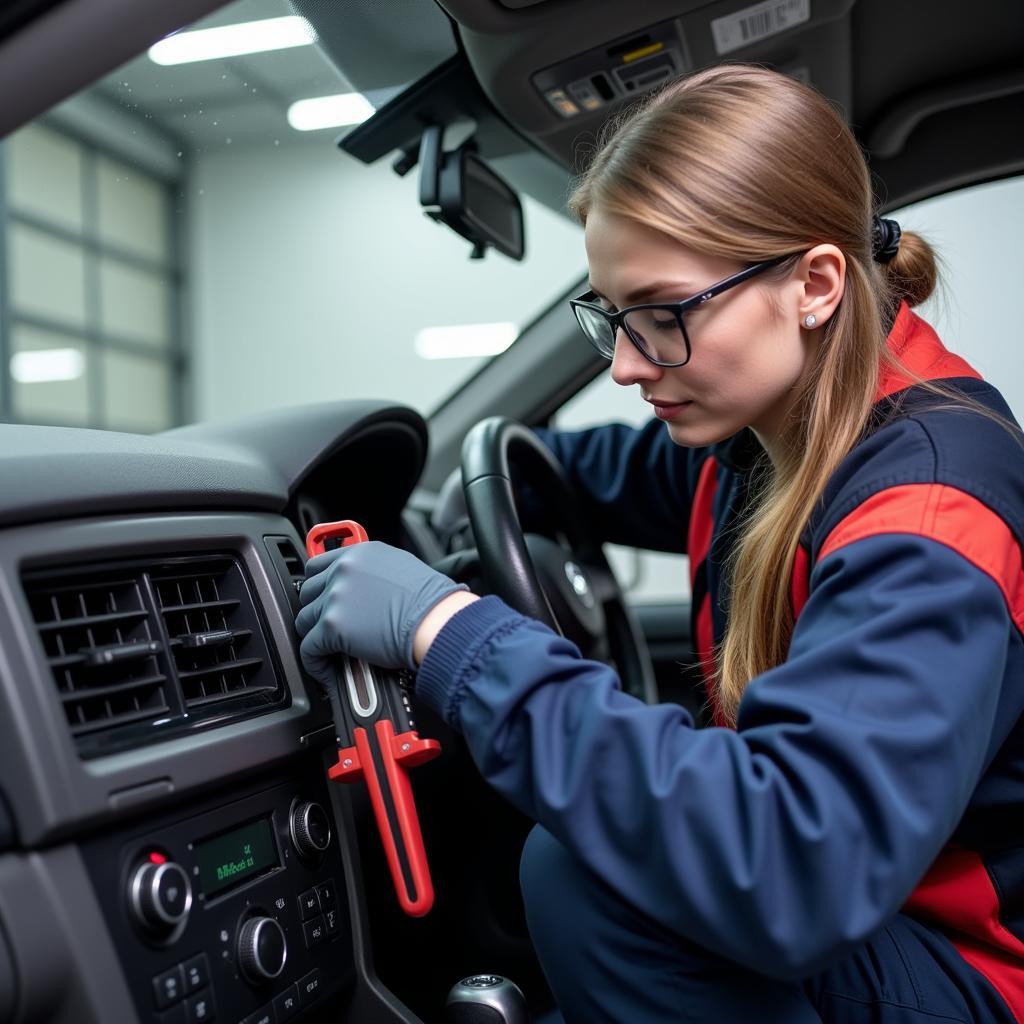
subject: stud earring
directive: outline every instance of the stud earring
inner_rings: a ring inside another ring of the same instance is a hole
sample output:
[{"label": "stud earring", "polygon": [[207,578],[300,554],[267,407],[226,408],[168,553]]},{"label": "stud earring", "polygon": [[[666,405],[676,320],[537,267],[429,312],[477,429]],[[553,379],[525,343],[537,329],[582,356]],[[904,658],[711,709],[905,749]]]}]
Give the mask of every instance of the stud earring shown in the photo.
[{"label": "stud earring", "polygon": [[805,316],[804,320],[804,324],[806,328],[810,329],[815,326],[817,321],[815,315],[812,313]]}]

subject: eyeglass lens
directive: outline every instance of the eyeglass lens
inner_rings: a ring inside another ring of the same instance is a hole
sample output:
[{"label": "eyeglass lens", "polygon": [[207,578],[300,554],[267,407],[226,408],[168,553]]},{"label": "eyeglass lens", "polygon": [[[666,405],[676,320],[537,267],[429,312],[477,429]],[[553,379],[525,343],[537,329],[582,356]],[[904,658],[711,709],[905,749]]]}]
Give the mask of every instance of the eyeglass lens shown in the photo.
[{"label": "eyeglass lens", "polygon": [[[676,312],[668,309],[657,308],[633,310],[624,317],[624,326],[637,346],[654,361],[662,363],[681,363],[687,359],[687,348],[679,317]],[[581,328],[601,354],[610,359],[614,356],[615,342],[614,329],[607,319],[596,312],[585,308],[578,308],[577,313]]]}]

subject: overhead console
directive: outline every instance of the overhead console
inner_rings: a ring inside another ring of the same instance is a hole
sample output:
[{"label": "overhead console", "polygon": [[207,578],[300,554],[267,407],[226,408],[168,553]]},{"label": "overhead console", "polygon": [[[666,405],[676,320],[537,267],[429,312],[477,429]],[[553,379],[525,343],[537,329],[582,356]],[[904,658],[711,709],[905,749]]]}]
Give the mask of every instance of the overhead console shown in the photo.
[{"label": "overhead console", "polygon": [[851,98],[849,0],[720,0],[711,4],[697,0],[650,0],[641,4],[598,4],[579,0],[439,0],[458,25],[465,51],[484,92],[506,118],[564,165],[579,170],[581,143],[592,140],[610,112],[679,74],[726,60],[752,60],[811,82],[846,108]]},{"label": "overhead console", "polygon": [[604,46],[600,46],[533,75],[533,85],[560,116],[566,119],[575,118],[584,113],[593,113],[624,99],[633,99],[661,83],[690,69],[685,49],[685,41],[680,33],[677,21],[673,20],[652,27],[639,35]]}]

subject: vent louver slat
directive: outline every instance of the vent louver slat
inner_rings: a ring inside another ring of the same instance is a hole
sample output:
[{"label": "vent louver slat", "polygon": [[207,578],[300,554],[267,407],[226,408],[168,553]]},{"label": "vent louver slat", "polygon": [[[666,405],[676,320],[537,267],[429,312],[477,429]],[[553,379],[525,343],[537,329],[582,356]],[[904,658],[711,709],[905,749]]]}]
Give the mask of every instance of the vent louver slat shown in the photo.
[{"label": "vent louver slat", "polygon": [[219,554],[169,558],[164,560],[45,570],[26,574],[23,582],[35,624],[70,730],[83,757],[153,741],[171,733],[280,706],[288,697],[266,642],[263,624],[241,564],[235,556]]},{"label": "vent louver slat", "polygon": [[[275,695],[279,683],[261,655],[253,650],[254,622],[246,615],[239,589],[244,587],[237,564],[229,559],[212,559],[183,573],[179,568],[167,574],[153,574],[154,590],[168,636],[186,707],[191,709],[230,699],[241,693]],[[196,637],[216,637],[216,642],[198,643]]]},{"label": "vent louver slat", "polygon": [[[158,657],[162,646],[152,634],[141,577],[120,573],[71,582],[56,578],[36,583],[29,591],[30,604],[70,728],[75,737],[146,719],[155,719],[169,712],[166,677]],[[128,644],[152,644],[151,653],[135,658],[105,662],[100,658],[90,658],[90,652],[99,652],[108,647]]]},{"label": "vent louver slat", "polygon": [[[159,675],[152,676],[133,679],[123,683],[116,683],[105,686],[90,687],[89,692],[90,699],[111,694],[120,694],[127,693],[130,689],[148,685],[166,682],[166,677]],[[61,699],[64,704],[80,701],[83,697],[78,693],[61,693]]]},{"label": "vent louver slat", "polygon": [[186,604],[170,604],[163,606],[161,610],[166,613],[177,612],[207,612],[221,610],[227,611],[239,604],[238,600],[228,599],[205,602],[199,601]]},{"label": "vent louver slat", "polygon": [[121,623],[126,625],[146,617],[147,613],[144,609],[93,616],[84,616],[70,619],[38,624],[41,632],[56,630],[66,630],[80,626],[98,626]]}]

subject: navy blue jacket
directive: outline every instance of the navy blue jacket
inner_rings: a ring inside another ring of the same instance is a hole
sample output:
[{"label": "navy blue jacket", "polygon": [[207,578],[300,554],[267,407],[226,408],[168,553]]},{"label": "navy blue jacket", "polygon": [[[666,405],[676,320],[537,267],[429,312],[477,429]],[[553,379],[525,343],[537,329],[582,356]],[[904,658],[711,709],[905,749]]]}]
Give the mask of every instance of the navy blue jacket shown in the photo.
[{"label": "navy blue jacket", "polygon": [[[790,587],[797,621],[786,661],[751,681],[740,704],[737,728],[698,728],[679,705],[648,705],[622,692],[613,669],[582,658],[571,643],[490,595],[458,612],[437,636],[418,673],[417,693],[463,733],[482,775],[508,800],[555,835],[622,897],[678,935],[767,975],[805,977],[850,951],[901,910],[933,923],[988,977],[1015,1011],[1024,1014],[1024,647],[1024,586],[1020,542],[1024,528],[1024,450],[1010,431],[976,412],[944,406],[922,390],[887,374],[879,385],[876,426],[839,466],[804,532]],[[697,650],[706,662],[723,633],[729,610],[722,574],[749,477],[749,434],[710,448],[675,447],[660,421],[640,430],[620,426],[542,435],[588,503],[604,539],[690,554]],[[943,346],[932,329],[903,303],[889,336],[889,346],[921,377],[940,380],[1013,421],[998,392]]]}]

